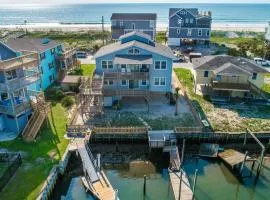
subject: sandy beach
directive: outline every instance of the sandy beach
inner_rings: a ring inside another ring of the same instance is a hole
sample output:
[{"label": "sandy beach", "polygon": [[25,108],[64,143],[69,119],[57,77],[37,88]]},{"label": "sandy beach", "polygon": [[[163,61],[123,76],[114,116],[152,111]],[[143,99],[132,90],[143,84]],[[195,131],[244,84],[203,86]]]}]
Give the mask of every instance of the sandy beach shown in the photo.
[{"label": "sandy beach", "polygon": [[[95,30],[101,30],[103,25],[99,24],[71,24],[49,23],[36,23],[38,24],[16,25],[0,25],[0,30],[21,30],[26,28],[27,30],[31,32],[36,31],[54,31],[73,32],[81,32]],[[227,24],[223,23],[217,24],[219,23],[213,23],[212,26],[212,30],[223,31],[252,32],[265,32],[265,28],[267,27],[267,24],[247,24],[249,23],[240,24],[234,23],[236,24]],[[157,31],[166,31],[168,25],[166,24],[157,24]],[[105,24],[104,27],[105,30],[110,31],[110,24]]]}]

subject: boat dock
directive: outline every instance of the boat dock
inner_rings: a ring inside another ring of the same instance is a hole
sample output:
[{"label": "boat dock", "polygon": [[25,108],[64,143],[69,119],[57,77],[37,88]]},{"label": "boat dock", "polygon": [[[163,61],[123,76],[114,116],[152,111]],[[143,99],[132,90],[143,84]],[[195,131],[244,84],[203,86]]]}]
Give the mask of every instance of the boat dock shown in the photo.
[{"label": "boat dock", "polygon": [[162,148],[164,153],[165,152],[169,152],[170,156],[170,164],[169,173],[170,181],[175,199],[177,200],[181,199],[182,200],[192,200],[193,196],[193,193],[190,186],[188,178],[186,174],[182,168],[181,170],[181,161],[177,145],[177,141],[173,131],[167,130],[164,131],[148,131],[149,148]]},{"label": "boat dock", "polygon": [[232,149],[228,149],[223,152],[219,153],[218,152],[218,157],[219,157],[227,164],[233,169],[236,166],[243,163],[246,159],[247,160],[251,158],[242,153],[238,151]]},{"label": "boat dock", "polygon": [[75,141],[78,152],[79,153],[82,160],[84,172],[85,172],[85,177],[82,178],[82,180],[87,189],[91,191],[91,192],[97,199],[102,200],[114,200],[118,199],[117,194],[108,180],[105,174],[101,169],[100,162],[100,155],[98,155],[97,159],[95,159],[91,152],[84,139],[79,139]]}]

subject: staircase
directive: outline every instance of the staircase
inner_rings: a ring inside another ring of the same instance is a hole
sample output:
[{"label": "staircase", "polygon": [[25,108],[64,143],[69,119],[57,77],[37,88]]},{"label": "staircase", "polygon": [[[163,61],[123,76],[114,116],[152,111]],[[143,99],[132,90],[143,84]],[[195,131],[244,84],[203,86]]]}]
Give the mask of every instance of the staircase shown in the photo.
[{"label": "staircase", "polygon": [[45,99],[43,95],[39,95],[36,99],[37,100],[32,106],[34,110],[34,111],[30,119],[24,129],[22,133],[23,139],[28,142],[30,142],[34,140],[36,138],[39,131],[42,125],[48,114],[48,112],[50,112],[51,105],[50,104],[45,102]]}]

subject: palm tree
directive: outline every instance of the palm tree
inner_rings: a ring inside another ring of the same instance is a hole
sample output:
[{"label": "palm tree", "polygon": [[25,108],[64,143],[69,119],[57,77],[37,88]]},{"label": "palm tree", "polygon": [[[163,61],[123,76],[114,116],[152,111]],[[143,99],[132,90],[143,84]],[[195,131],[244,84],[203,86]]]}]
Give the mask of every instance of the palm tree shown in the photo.
[{"label": "palm tree", "polygon": [[177,88],[176,86],[174,95],[176,103],[175,104],[175,114],[177,117],[178,113],[178,101],[180,88],[178,86]]}]

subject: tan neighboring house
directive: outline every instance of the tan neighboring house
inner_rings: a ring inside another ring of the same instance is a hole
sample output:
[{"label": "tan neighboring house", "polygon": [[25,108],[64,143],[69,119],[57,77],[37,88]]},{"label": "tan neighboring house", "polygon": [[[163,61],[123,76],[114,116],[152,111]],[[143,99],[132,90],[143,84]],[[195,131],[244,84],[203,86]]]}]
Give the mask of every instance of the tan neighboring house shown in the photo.
[{"label": "tan neighboring house", "polygon": [[193,67],[194,79],[195,93],[200,93],[210,95],[212,99],[237,97],[242,98],[258,98],[263,97],[262,95],[261,89],[264,83],[264,75],[269,72],[251,61],[244,58],[224,55],[220,55],[218,56],[208,56],[200,58],[196,58],[192,59]]}]

